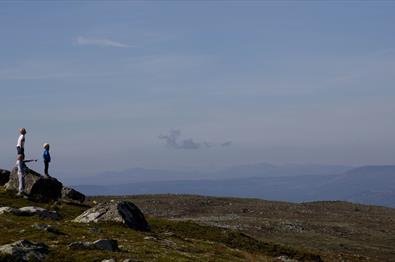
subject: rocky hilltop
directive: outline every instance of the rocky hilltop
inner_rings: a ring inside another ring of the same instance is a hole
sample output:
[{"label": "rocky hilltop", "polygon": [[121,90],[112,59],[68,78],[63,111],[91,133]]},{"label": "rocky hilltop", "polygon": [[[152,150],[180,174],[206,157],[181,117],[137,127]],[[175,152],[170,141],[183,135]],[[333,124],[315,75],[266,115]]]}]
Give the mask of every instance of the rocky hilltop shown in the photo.
[{"label": "rocky hilltop", "polygon": [[16,170],[9,171],[1,171],[2,186],[0,188],[0,261],[145,261],[313,261],[323,261],[320,255],[310,250],[303,248],[296,248],[256,239],[240,231],[215,226],[203,225],[189,221],[174,221],[153,216],[146,216],[133,201],[117,199],[101,199],[97,201],[92,199],[87,202],[82,194],[72,189],[63,187],[62,183],[54,178],[42,176],[30,169],[26,177],[28,198],[16,197],[15,190],[17,183],[15,182]]},{"label": "rocky hilltop", "polygon": [[96,197],[90,197],[82,199],[83,195],[71,188],[65,188],[57,179],[44,177],[30,169],[28,177],[28,198],[15,197],[15,172],[0,171],[2,181],[8,179],[0,188],[0,261],[193,261],[275,261],[279,262],[326,261],[394,261],[395,209],[336,201],[316,202],[298,204],[250,199],[180,195],[155,195]]}]

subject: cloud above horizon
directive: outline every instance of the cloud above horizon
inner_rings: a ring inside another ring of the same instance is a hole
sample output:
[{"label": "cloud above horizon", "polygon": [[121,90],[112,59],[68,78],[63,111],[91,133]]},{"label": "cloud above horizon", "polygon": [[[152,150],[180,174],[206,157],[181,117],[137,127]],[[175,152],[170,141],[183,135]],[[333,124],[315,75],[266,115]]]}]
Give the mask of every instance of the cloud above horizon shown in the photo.
[{"label": "cloud above horizon", "polygon": [[[166,144],[166,147],[174,149],[195,149],[206,148],[210,148],[216,146],[212,143],[208,142],[202,142],[200,143],[196,142],[191,138],[179,140],[181,136],[181,132],[180,130],[176,130],[172,129],[174,130],[170,130],[168,135],[160,135],[158,139],[165,140]],[[220,146],[223,147],[227,147],[231,145],[233,141],[226,141],[228,142],[221,143]]]},{"label": "cloud above horizon", "polygon": [[105,38],[93,38],[80,36],[75,39],[75,43],[76,45],[85,46],[91,46],[106,47],[125,48],[129,48],[134,46],[127,44],[112,40],[113,39]]}]

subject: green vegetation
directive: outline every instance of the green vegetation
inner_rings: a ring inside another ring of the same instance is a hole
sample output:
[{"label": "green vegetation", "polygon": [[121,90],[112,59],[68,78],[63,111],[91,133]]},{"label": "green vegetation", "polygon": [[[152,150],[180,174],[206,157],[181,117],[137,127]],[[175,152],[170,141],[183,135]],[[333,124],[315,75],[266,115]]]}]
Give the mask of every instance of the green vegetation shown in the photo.
[{"label": "green vegetation", "polygon": [[[188,221],[172,221],[161,218],[151,217],[147,219],[151,226],[151,232],[143,232],[132,230],[121,224],[112,223],[96,224],[81,224],[69,222],[90,206],[57,203],[43,204],[16,197],[10,193],[0,191],[0,206],[22,207],[32,205],[58,211],[62,216],[61,220],[48,220],[35,217],[25,217],[8,214],[0,215],[0,246],[19,240],[24,239],[34,242],[40,242],[49,246],[50,252],[46,261],[100,261],[111,258],[120,261],[127,258],[144,261],[276,261],[275,257],[283,255],[303,261],[320,261],[320,257],[309,252],[298,250],[256,240],[242,233],[232,230],[202,225]],[[80,241],[94,241],[101,238],[113,239],[117,240],[121,251],[115,252],[92,250],[71,250],[67,247],[71,242]],[[37,223],[49,224],[65,234],[64,235],[47,232],[31,227]],[[0,261],[12,261],[11,257],[1,256]]]}]

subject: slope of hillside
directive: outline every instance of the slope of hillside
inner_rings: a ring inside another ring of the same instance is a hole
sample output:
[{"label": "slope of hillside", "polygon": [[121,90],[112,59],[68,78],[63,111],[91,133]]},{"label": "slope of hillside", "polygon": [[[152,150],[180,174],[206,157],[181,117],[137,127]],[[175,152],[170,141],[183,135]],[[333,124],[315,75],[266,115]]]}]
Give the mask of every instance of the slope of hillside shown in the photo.
[{"label": "slope of hillside", "polygon": [[[145,213],[155,216],[180,221],[190,220],[200,224],[240,230],[260,240],[279,243],[296,248],[306,248],[311,249],[320,254],[324,261],[394,261],[395,253],[395,209],[373,206],[362,205],[338,201],[316,202],[297,204],[259,200],[255,199],[223,198],[187,195],[141,195],[137,196],[111,197],[116,198],[129,199],[136,203]],[[108,197],[92,197],[98,202]]]},{"label": "slope of hillside", "polygon": [[[45,219],[34,216],[20,216],[6,213],[0,214],[0,246],[24,239],[34,242],[43,243],[49,247],[49,254],[43,261],[100,261],[111,258],[121,262],[127,259],[134,261],[260,261],[266,262],[291,260],[295,261],[322,261],[319,256],[303,248],[296,249],[255,239],[236,230],[226,229],[208,225],[200,225],[191,221],[173,221],[148,215],[148,221],[151,227],[151,232],[136,231],[121,224],[113,223],[105,223],[81,224],[69,222],[74,218],[90,207],[86,205],[74,205],[62,203],[43,204],[20,198],[16,198],[13,194],[0,190],[0,206],[9,206],[17,208],[28,206],[37,206],[59,212],[62,218],[57,220]],[[70,250],[69,244],[76,241],[94,241],[99,239],[113,239],[118,241],[120,251],[114,252],[99,250]],[[21,261],[12,257],[0,254],[0,261]],[[42,224],[51,226],[57,230],[48,231],[40,229]]]}]

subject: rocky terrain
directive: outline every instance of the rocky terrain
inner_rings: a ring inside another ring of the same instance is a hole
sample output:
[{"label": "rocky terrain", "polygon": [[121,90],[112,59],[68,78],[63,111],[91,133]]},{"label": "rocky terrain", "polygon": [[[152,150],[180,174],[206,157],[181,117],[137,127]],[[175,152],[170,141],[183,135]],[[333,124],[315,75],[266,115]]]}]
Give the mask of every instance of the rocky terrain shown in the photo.
[{"label": "rocky terrain", "polygon": [[[273,261],[286,262],[309,261],[395,261],[395,209],[342,202],[316,202],[297,204],[252,199],[228,198],[187,195],[155,195],[86,197],[73,189],[65,187],[54,178],[46,178],[31,170],[27,176],[27,194],[23,197],[15,197],[15,171],[1,171],[0,202],[0,261],[186,261]],[[48,185],[54,185],[53,191]]]},{"label": "rocky terrain", "polygon": [[[253,199],[227,198],[187,195],[140,195],[136,196],[110,197],[114,199],[131,200],[147,215],[179,221],[192,221],[202,225],[208,225],[242,232],[259,240],[276,243],[298,249],[308,249],[320,255],[324,261],[395,261],[395,209],[375,206],[363,205],[337,201],[313,202],[298,204]],[[88,201],[103,201],[109,197],[91,197]]]},{"label": "rocky terrain", "polygon": [[[323,261],[319,255],[306,248],[293,248],[288,246],[256,239],[236,229],[226,228],[209,225],[204,225],[190,221],[176,221],[145,214],[132,201],[117,199],[101,199],[97,202],[92,199],[81,204],[81,193],[68,188],[66,192],[75,192],[66,196],[61,193],[65,191],[61,183],[53,178],[45,178],[30,169],[27,179],[27,194],[23,197],[16,197],[15,188],[11,186],[13,173],[1,172],[8,175],[8,180],[0,189],[0,261],[160,261],[315,261]],[[45,195],[48,183],[57,185],[55,191]]]}]

